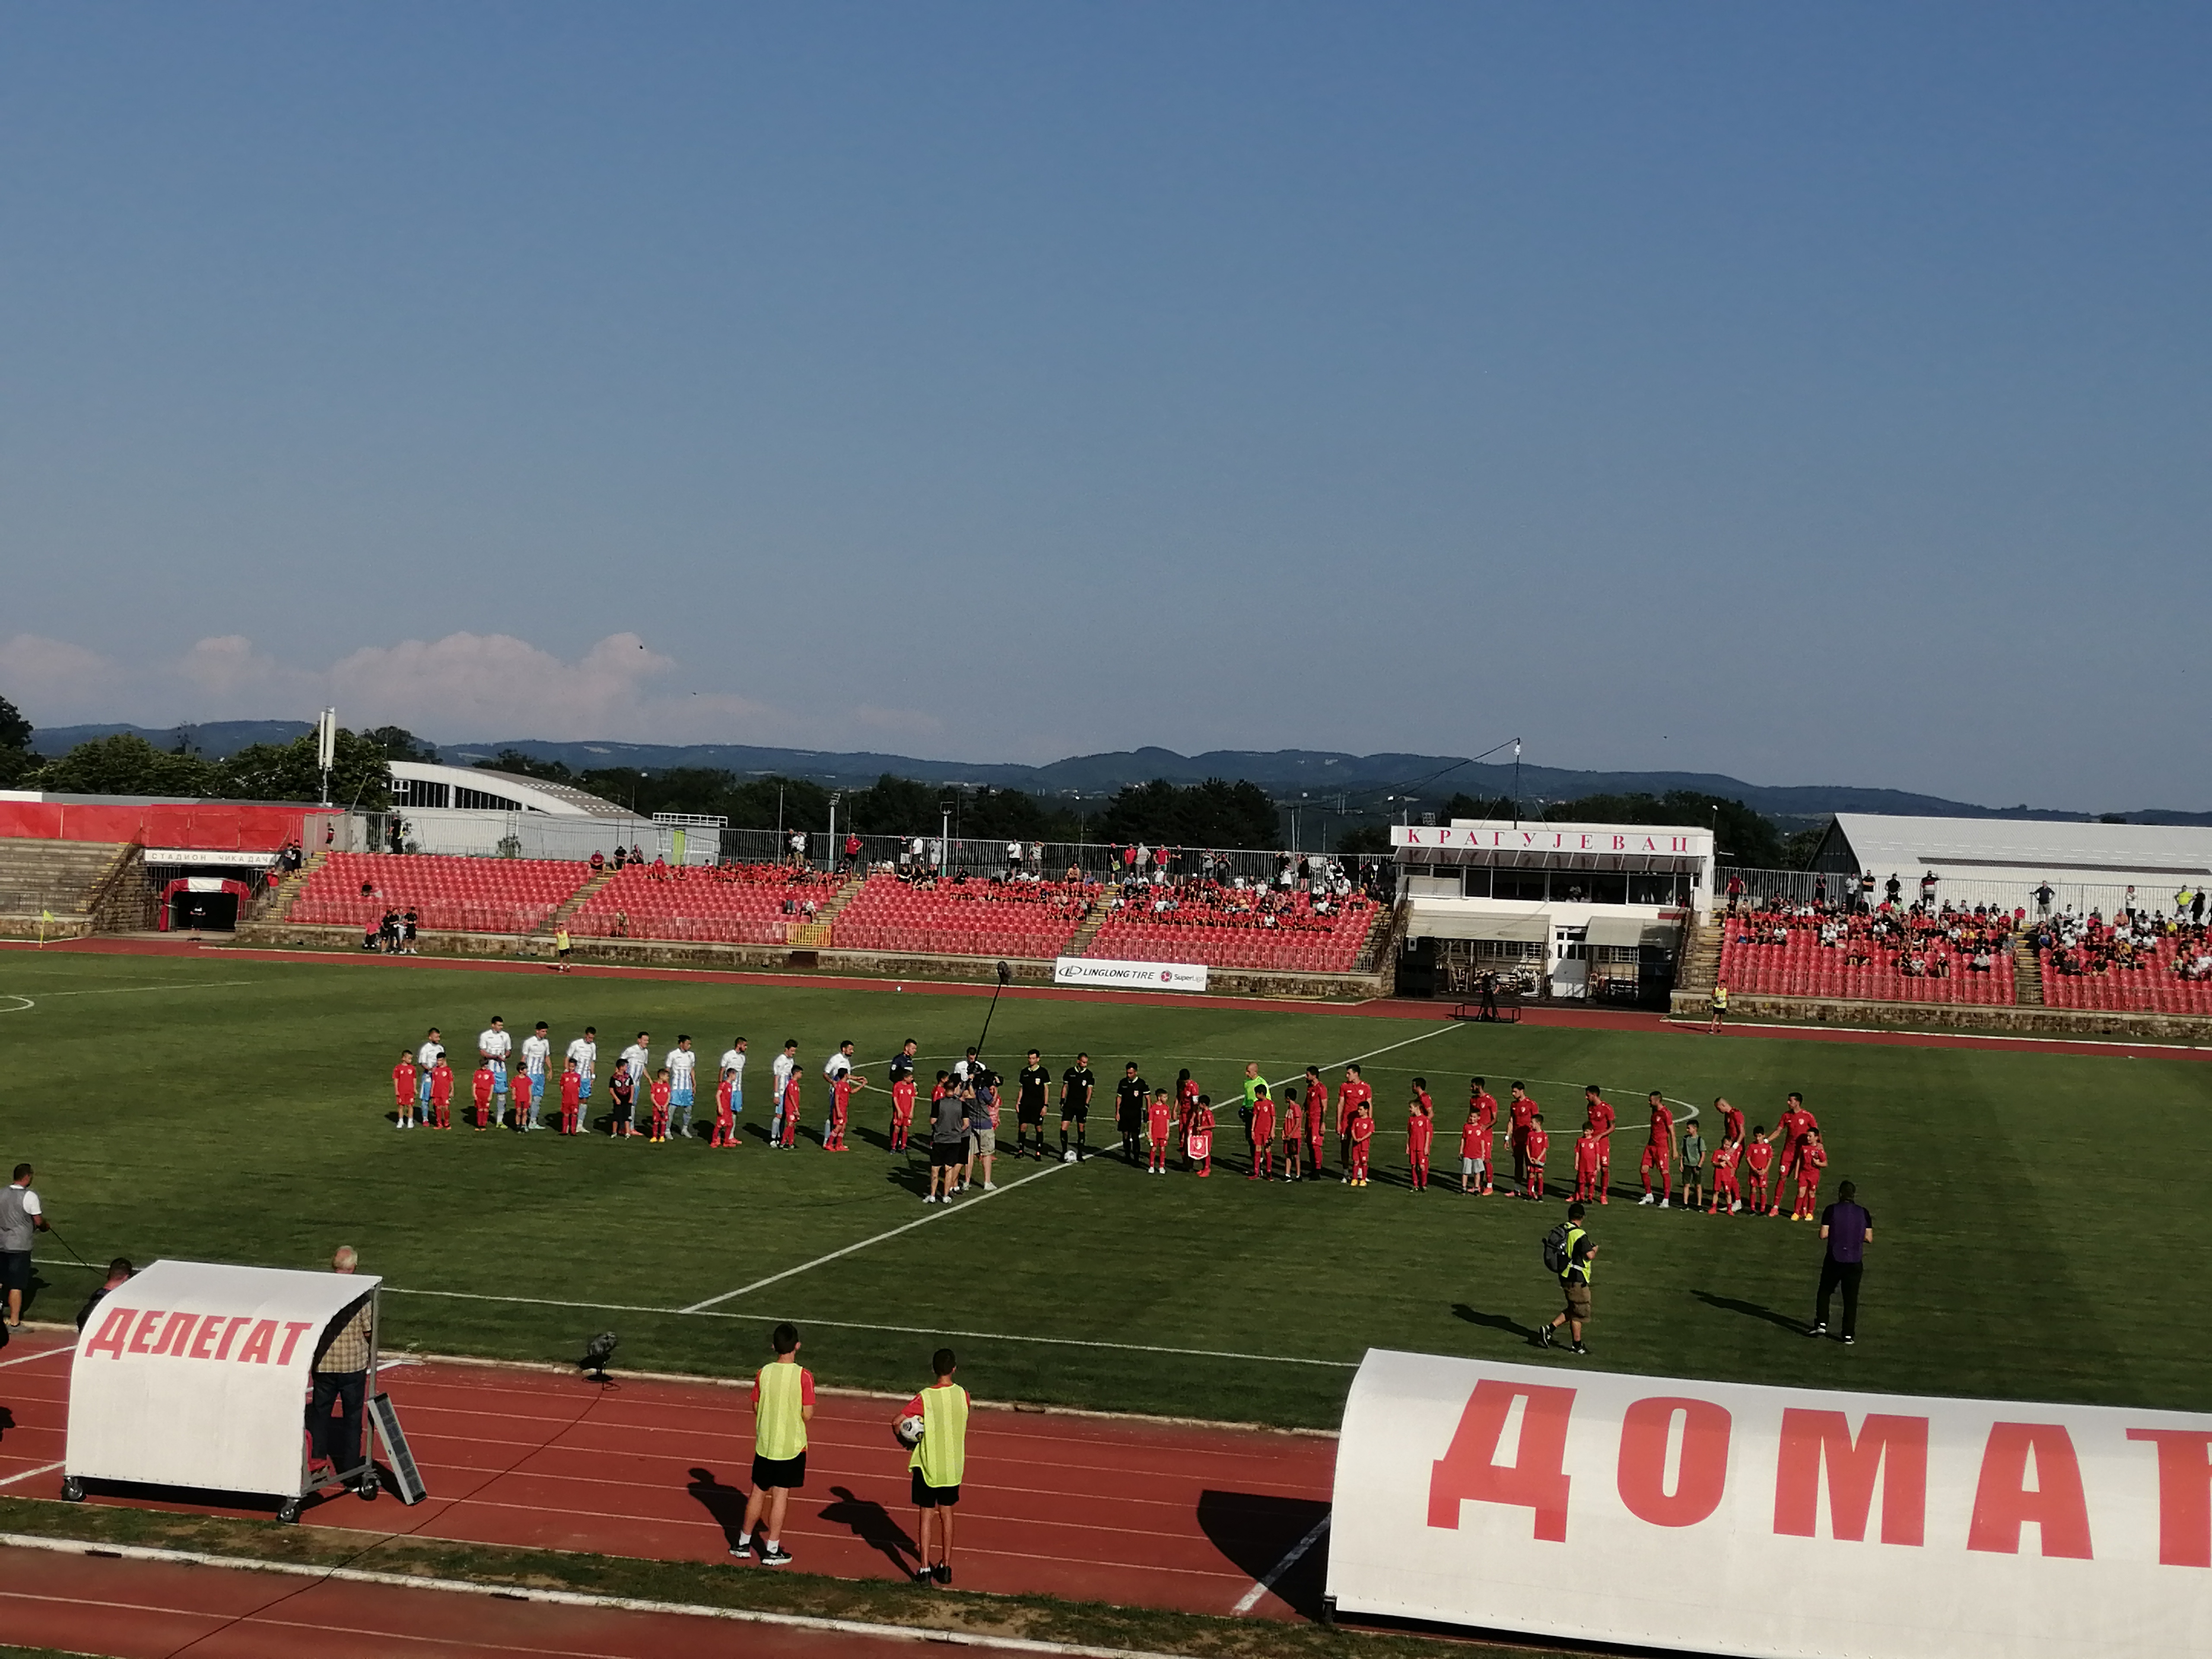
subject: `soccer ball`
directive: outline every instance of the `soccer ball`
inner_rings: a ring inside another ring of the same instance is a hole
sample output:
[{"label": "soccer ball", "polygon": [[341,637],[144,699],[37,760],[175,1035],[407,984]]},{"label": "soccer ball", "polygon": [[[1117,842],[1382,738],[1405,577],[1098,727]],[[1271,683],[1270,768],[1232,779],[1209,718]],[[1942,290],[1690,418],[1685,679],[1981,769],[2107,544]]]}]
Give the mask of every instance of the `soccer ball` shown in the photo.
[{"label": "soccer ball", "polygon": [[894,1433],[897,1442],[902,1447],[910,1449],[920,1443],[924,1436],[925,1425],[923,1418],[916,1413],[901,1417],[895,1425]]}]

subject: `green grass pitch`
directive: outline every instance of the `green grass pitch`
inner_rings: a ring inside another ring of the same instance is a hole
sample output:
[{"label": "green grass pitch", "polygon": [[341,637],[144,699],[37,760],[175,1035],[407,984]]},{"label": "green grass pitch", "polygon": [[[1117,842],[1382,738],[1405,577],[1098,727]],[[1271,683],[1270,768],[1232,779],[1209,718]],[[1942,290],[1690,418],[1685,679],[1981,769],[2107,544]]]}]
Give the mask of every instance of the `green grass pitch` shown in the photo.
[{"label": "green grass pitch", "polygon": [[[1367,1346],[1783,1384],[2212,1409],[2212,1380],[2197,1356],[2212,1303],[2203,1173],[2212,1149],[2212,1066],[2201,1062],[1551,1028],[1450,1026],[1334,1014],[1008,999],[997,1009],[990,1050],[1006,1073],[1034,1045],[1060,1066],[1084,1048],[1105,1080],[1131,1057],[1158,1083],[1187,1063],[1218,1102],[1252,1058],[1273,1079],[1404,1043],[1365,1062],[1382,1124],[1373,1188],[1151,1178],[1104,1158],[1078,1167],[1000,1162],[1001,1193],[938,1211],[918,1202],[919,1175],[884,1151],[888,1096],[860,1095],[850,1156],[634,1142],[392,1131],[388,1073],[398,1049],[440,1024],[465,1078],[477,1031],[497,1012],[519,1036],[545,1018],[561,1046],[587,1022],[602,1033],[603,1064],[641,1027],[660,1046],[689,1031],[708,1070],[732,1034],[750,1038],[756,1135],[769,1062],[785,1036],[799,1038],[816,1115],[823,1058],[847,1036],[872,1076],[908,1035],[939,1065],[975,1040],[984,1003],[942,993],[485,973],[428,963],[9,952],[0,957],[0,1160],[30,1160],[61,1237],[94,1263],[117,1254],[314,1267],[346,1241],[385,1279],[387,1346],[567,1362],[603,1327],[621,1334],[617,1367],[738,1375],[759,1362],[769,1322],[793,1319],[825,1383],[904,1389],[947,1332],[971,1385],[988,1396],[1218,1419],[1334,1426],[1352,1367]],[[1787,1089],[1805,1092],[1832,1150],[1826,1186],[1853,1177],[1878,1222],[1856,1349],[1804,1337],[1820,1249],[1812,1227],[1638,1208],[1631,1198],[1644,1089],[1703,1104],[1722,1093],[1770,1124]],[[1580,1084],[1600,1081],[1623,1110],[1588,1362],[1539,1355],[1527,1334],[1556,1310],[1538,1243],[1559,1209],[1456,1194],[1456,1133],[1467,1076],[1529,1079],[1555,1133],[1554,1173],[1579,1115]],[[1431,1079],[1440,1111],[1434,1190],[1405,1189],[1401,1103],[1416,1072]],[[42,1240],[34,1316],[69,1318],[92,1277]],[[796,1267],[805,1269],[699,1316],[674,1311]],[[830,1254],[927,1217],[924,1224],[827,1261]],[[1243,1158],[1232,1112],[1218,1140]]]}]

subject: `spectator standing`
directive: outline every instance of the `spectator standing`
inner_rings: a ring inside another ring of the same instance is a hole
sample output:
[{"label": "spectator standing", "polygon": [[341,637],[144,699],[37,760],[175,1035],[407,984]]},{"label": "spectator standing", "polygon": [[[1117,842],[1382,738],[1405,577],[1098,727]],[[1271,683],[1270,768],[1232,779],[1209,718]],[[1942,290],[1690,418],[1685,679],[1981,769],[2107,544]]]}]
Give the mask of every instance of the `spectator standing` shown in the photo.
[{"label": "spectator standing", "polygon": [[1935,908],[1936,896],[1938,878],[1933,870],[1925,870],[1919,884],[1920,901],[1924,908],[1931,911]]},{"label": "spectator standing", "polygon": [[983,1171],[982,1188],[986,1193],[995,1189],[993,1176],[995,1152],[995,1130],[999,1115],[998,1073],[980,1066],[972,1073],[963,1090],[967,1153],[961,1184],[964,1188],[974,1184],[976,1163],[980,1160]]},{"label": "spectator standing", "polygon": [[2055,892],[2047,880],[2039,883],[2032,894],[2038,905],[2039,917],[2048,918]]},{"label": "spectator standing", "polygon": [[31,1285],[33,1244],[36,1232],[51,1231],[40,1199],[31,1185],[34,1171],[30,1163],[21,1163],[15,1166],[9,1186],[0,1189],[0,1283],[6,1290],[6,1322],[11,1328],[21,1327],[23,1300]]},{"label": "spectator standing", "polygon": [[[932,1358],[935,1382],[908,1401],[905,1414],[921,1417],[924,1430],[909,1458],[911,1496],[917,1508],[921,1575],[937,1589],[951,1584],[955,1514],[964,1475],[965,1439],[971,1401],[966,1390],[952,1380],[958,1367],[952,1350],[940,1347]],[[942,1517],[941,1553],[931,1561],[933,1517]]]},{"label": "spectator standing", "polygon": [[[335,1477],[358,1468],[363,1461],[362,1422],[370,1361],[370,1309],[366,1297],[348,1322],[333,1335],[315,1359],[308,1418],[311,1472],[319,1468]],[[350,1276],[357,1268],[357,1252],[349,1245],[343,1245],[335,1252],[331,1263],[332,1273]],[[332,1405],[337,1407],[337,1433],[335,1444],[331,1438]]]},{"label": "spectator standing", "polygon": [[1575,1202],[1568,1209],[1559,1279],[1566,1303],[1563,1311],[1539,1332],[1539,1340],[1546,1347],[1553,1345],[1553,1333],[1564,1325],[1567,1327],[1573,1354],[1586,1355],[1582,1335],[1591,1317],[1591,1275],[1598,1247],[1583,1224],[1586,1212],[1583,1204]]},{"label": "spectator standing", "polygon": [[1840,1286],[1844,1301],[1840,1339],[1845,1344],[1854,1344],[1859,1289],[1863,1273],[1864,1246],[1873,1239],[1873,1221],[1870,1213],[1856,1202],[1855,1183],[1847,1180],[1838,1186],[1837,1200],[1821,1212],[1820,1234],[1826,1245],[1817,1293],[1816,1318],[1809,1334],[1817,1337],[1826,1334],[1832,1293]]},{"label": "spectator standing", "polygon": [[750,1559],[755,1528],[762,1529],[763,1546],[758,1559],[764,1565],[788,1565],[794,1558],[781,1546],[781,1534],[791,1492],[804,1489],[808,1425],[815,1407],[813,1377],[796,1362],[801,1339],[793,1325],[781,1322],[770,1338],[776,1358],[757,1373],[752,1396],[755,1421],[755,1452],[751,1469],[753,1491],[748,1499],[738,1537],[730,1553],[738,1559]]}]

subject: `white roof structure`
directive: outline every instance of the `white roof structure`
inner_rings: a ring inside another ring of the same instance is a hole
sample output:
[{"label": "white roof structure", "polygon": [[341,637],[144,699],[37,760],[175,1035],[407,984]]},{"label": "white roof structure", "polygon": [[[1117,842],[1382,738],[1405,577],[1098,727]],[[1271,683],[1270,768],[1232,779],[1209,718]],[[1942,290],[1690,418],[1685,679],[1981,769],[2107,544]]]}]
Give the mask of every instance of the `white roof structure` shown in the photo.
[{"label": "white roof structure", "polygon": [[632,818],[635,815],[624,808],[566,784],[502,772],[410,761],[392,761],[388,765],[403,805],[534,812],[555,816]]},{"label": "white roof structure", "polygon": [[1838,814],[1820,851],[1820,867],[1830,871],[1872,869],[1879,879],[1894,872],[1909,882],[1931,869],[1942,878],[2032,884],[2035,881],[2154,888],[2166,883],[2212,878],[2212,827],[2144,825],[1994,818],[1987,819]]}]

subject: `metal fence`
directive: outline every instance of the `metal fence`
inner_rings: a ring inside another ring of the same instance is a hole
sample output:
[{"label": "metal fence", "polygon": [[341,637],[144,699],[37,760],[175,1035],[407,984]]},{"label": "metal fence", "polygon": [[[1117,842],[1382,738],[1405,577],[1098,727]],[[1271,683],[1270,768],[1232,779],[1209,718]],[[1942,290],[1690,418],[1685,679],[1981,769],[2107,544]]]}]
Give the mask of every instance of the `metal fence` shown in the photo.
[{"label": "metal fence", "polygon": [[[2047,884],[2051,895],[2046,911],[2052,915],[2097,914],[2109,919],[2131,908],[2146,915],[2174,914],[2177,890],[2167,884],[2148,886],[2044,881],[2033,876],[1997,880],[1943,876],[1936,885],[1936,903],[1966,911],[1981,906],[2003,912],[2025,912],[2031,919],[2046,912],[2037,891]],[[1832,906],[1857,902],[1861,897],[1857,879],[1849,874],[1724,867],[1715,877],[1723,896],[1730,876],[1740,878],[1744,884],[1743,904],[1752,908],[1797,908],[1825,901]],[[1920,897],[1918,873],[1900,872],[1899,907],[1917,903]],[[1878,884],[1872,899],[1877,907],[1887,899],[1886,885]]]}]

